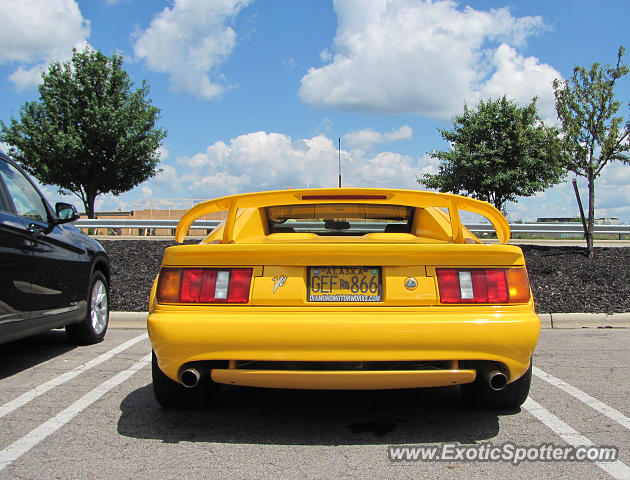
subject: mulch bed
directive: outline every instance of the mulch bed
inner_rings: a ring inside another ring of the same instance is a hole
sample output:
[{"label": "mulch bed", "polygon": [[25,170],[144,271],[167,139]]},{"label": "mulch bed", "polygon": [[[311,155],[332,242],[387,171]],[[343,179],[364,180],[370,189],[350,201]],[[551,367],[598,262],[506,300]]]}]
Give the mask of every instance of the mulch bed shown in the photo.
[{"label": "mulch bed", "polygon": [[[537,309],[538,313],[553,313],[576,312],[601,313],[630,312],[630,248],[596,248],[595,257],[590,260],[582,247],[569,247],[522,245]],[[148,298],[153,281],[159,270],[164,249],[176,243],[171,241],[159,240],[105,240],[100,242],[109,254],[112,266],[111,285],[111,309],[115,311],[148,311]]]},{"label": "mulch bed", "polygon": [[630,248],[595,248],[594,258],[587,258],[585,247],[554,247],[522,245],[538,313],[568,313],[575,312],[598,313],[630,312]]}]

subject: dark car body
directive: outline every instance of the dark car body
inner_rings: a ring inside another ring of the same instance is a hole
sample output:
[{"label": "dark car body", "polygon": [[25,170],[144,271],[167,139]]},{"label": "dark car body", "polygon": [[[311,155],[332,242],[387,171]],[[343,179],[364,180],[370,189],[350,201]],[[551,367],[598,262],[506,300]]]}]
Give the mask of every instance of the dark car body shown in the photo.
[{"label": "dark car body", "polygon": [[[83,234],[69,222],[79,217],[72,205],[60,203],[53,209],[37,187],[20,166],[4,153],[0,152],[0,344],[50,329],[80,324],[90,316],[90,299],[93,280],[97,273],[108,293],[110,266],[107,254],[97,241]],[[84,339],[83,343],[93,343],[101,340],[104,334],[99,326],[99,335]],[[36,205],[31,211],[26,205]]]}]

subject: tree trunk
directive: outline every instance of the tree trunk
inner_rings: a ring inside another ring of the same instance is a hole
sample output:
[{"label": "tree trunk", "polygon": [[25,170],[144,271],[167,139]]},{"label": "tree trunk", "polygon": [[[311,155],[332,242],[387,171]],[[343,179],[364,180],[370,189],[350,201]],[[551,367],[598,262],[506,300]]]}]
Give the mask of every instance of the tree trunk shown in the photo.
[{"label": "tree trunk", "polygon": [[86,215],[87,213],[89,219],[91,219],[95,218],[94,204],[95,202],[96,196],[93,192],[89,191],[88,190],[86,197]]},{"label": "tree trunk", "polygon": [[92,219],[95,218],[94,206],[94,200],[90,201],[92,202],[87,202],[84,204],[86,212],[88,219]]},{"label": "tree trunk", "polygon": [[588,256],[590,258],[594,258],[594,227],[595,205],[595,179],[592,174],[588,176],[588,184],[589,204],[588,219],[586,236]]}]

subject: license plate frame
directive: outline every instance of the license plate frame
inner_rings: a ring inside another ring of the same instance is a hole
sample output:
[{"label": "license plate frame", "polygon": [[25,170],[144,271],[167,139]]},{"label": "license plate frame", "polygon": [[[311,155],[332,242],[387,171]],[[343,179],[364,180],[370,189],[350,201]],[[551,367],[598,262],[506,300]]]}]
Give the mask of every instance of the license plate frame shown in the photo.
[{"label": "license plate frame", "polygon": [[383,296],[382,267],[378,266],[312,266],[307,268],[307,302],[356,303],[369,303],[382,302]]}]

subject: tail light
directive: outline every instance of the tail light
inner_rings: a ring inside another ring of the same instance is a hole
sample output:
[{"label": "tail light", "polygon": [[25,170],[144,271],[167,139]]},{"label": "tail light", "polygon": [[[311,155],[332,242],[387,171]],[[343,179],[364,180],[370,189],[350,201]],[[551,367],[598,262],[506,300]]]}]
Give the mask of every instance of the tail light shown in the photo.
[{"label": "tail light", "polygon": [[440,298],[440,302],[448,304],[483,303],[527,303],[530,298],[530,288],[526,268],[497,269],[460,269],[440,268],[436,269]]},{"label": "tail light", "polygon": [[162,303],[248,303],[252,272],[252,268],[197,268],[191,269],[163,268],[159,276],[157,290],[157,302]]}]

